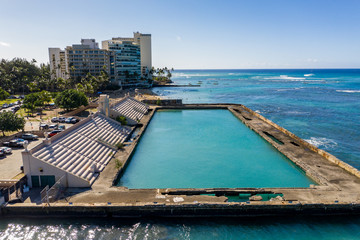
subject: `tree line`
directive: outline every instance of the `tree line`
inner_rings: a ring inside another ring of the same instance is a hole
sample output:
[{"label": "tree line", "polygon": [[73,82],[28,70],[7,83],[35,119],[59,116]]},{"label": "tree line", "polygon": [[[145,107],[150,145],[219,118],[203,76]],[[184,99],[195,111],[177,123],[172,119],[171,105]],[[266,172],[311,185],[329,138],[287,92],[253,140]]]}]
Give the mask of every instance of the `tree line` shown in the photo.
[{"label": "tree line", "polygon": [[63,91],[69,89],[76,89],[83,92],[87,95],[90,95],[98,91],[106,88],[109,84],[109,78],[105,68],[101,72],[100,76],[93,76],[89,73],[83,75],[83,77],[74,79],[72,78],[51,78],[52,73],[51,73],[49,64],[44,64],[36,65],[37,61],[34,59],[30,61],[20,58],[15,58],[11,60],[2,59],[0,62],[0,88],[11,94],[23,94],[33,92],[40,92],[44,90],[53,92],[56,91]]},{"label": "tree line", "polygon": [[174,69],[172,67],[171,69],[166,67],[162,68],[156,68],[152,67],[152,68],[150,71],[150,73],[153,77],[153,81],[156,83],[171,83],[172,71],[174,71]]}]

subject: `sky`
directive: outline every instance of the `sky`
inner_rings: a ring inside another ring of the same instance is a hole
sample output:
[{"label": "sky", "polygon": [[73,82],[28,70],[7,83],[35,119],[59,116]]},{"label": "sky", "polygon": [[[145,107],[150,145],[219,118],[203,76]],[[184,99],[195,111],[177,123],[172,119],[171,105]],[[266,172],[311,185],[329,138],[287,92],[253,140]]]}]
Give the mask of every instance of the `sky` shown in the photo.
[{"label": "sky", "polygon": [[11,59],[17,57],[29,59],[36,59],[38,63],[49,63],[48,47],[64,48],[73,44],[79,44],[82,38],[95,38],[97,42],[115,37],[132,37],[135,31],[152,34],[152,60],[155,67],[172,67],[176,69],[238,69],[307,68],[360,68],[360,0],[354,0],[180,0],[104,0],[100,1],[86,0],[46,0],[0,0],[0,58]]}]

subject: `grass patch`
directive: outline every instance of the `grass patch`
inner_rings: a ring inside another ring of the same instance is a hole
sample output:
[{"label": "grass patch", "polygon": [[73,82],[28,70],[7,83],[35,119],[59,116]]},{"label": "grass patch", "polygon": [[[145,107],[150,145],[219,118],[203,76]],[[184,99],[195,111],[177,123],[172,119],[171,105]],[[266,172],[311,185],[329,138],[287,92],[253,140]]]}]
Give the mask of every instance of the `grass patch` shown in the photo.
[{"label": "grass patch", "polygon": [[0,105],[2,105],[6,103],[9,104],[10,103],[14,103],[18,101],[20,99],[5,99],[7,100],[2,100],[0,101]]}]

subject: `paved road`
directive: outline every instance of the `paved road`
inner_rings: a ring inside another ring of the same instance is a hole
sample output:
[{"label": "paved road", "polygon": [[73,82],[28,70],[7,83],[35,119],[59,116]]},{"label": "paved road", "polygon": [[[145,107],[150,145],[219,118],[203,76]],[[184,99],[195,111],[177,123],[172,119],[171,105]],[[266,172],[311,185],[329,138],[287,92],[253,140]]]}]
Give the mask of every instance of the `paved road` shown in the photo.
[{"label": "paved road", "polygon": [[[0,179],[10,179],[14,177],[21,172],[19,168],[23,165],[21,152],[25,150],[22,148],[13,148],[12,153],[13,154],[7,155],[4,157],[0,158]],[[30,141],[29,144],[28,149],[30,149],[42,142],[43,139],[40,139],[36,141]]]}]

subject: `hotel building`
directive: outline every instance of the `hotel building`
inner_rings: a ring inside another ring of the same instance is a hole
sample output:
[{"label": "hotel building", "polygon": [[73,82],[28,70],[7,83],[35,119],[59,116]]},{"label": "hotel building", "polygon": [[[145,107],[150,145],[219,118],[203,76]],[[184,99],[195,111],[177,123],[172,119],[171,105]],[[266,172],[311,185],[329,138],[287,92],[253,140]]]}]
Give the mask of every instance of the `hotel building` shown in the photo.
[{"label": "hotel building", "polygon": [[100,49],[98,43],[93,39],[82,39],[80,44],[76,44],[66,47],[64,51],[59,48],[49,48],[50,69],[52,78],[67,78],[78,79],[85,76],[89,73],[94,76],[99,76],[104,69],[109,76],[110,80],[123,88],[136,87],[145,87],[149,86],[148,79],[151,78],[150,71],[152,67],[151,54],[151,34],[142,34],[136,31],[133,38],[113,38],[109,40],[102,41],[102,49]]}]

